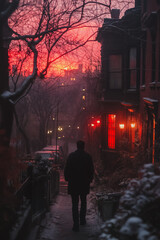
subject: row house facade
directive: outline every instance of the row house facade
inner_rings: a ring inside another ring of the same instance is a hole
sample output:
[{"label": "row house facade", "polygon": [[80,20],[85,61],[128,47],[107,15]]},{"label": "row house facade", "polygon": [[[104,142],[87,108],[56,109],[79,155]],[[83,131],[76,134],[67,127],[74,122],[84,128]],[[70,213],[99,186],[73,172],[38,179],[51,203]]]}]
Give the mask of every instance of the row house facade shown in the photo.
[{"label": "row house facade", "polygon": [[142,134],[142,141],[144,144],[145,148],[150,150],[150,160],[153,163],[159,161],[160,155],[159,157],[159,153],[160,133],[159,135],[160,127],[160,1],[158,0],[148,1],[150,0],[143,0],[142,3],[141,28],[142,29],[141,50],[141,60],[140,93],[140,108],[142,127],[143,125]]},{"label": "row house facade", "polygon": [[99,101],[101,121],[101,159],[105,161],[106,165],[110,164],[118,154],[121,149],[122,138],[126,140],[129,147],[130,152],[134,152],[136,142],[142,143],[143,147],[150,151],[149,160],[153,162],[157,161],[158,151],[158,145],[160,118],[160,106],[159,102],[160,98],[160,38],[160,1],[138,0],[135,3],[135,7],[126,11],[123,17],[119,19],[119,13],[117,9],[112,10],[111,17],[104,19],[104,23],[98,32],[97,39],[101,44],[101,93]]}]

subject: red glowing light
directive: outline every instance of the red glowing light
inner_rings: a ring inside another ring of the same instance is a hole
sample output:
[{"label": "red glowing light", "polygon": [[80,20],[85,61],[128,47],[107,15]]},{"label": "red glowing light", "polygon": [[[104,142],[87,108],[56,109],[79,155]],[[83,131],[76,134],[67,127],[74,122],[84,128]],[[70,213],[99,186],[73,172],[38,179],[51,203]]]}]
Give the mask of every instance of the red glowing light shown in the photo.
[{"label": "red glowing light", "polygon": [[132,109],[128,109],[129,112],[134,112],[134,110]]},{"label": "red glowing light", "polygon": [[97,120],[97,124],[100,124],[100,120]]},{"label": "red glowing light", "polygon": [[116,115],[112,114],[109,114],[108,117],[108,148],[113,149],[115,149],[115,127],[116,119]]},{"label": "red glowing light", "polygon": [[92,123],[91,126],[94,127],[95,125],[96,124]]}]

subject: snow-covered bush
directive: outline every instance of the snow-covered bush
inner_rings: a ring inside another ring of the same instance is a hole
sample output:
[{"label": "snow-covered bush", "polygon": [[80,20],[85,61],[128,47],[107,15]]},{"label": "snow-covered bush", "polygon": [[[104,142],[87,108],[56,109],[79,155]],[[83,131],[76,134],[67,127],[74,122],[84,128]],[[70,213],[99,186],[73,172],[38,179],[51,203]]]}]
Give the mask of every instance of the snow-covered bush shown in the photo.
[{"label": "snow-covered bush", "polygon": [[149,160],[148,156],[149,154],[148,150],[144,149],[144,148],[141,144],[137,138],[136,139],[134,146],[134,151],[131,151],[130,146],[130,144],[127,138],[123,137],[120,142],[119,147],[119,151],[117,157],[116,157],[113,162],[112,160],[108,168],[103,172],[105,174],[100,174],[101,182],[105,185],[107,189],[114,191],[121,191],[125,190],[128,185],[128,181],[129,181],[134,178],[134,179],[138,177],[138,170],[143,167],[144,163],[147,163]]},{"label": "snow-covered bush", "polygon": [[160,168],[151,164],[146,164],[139,174],[143,177],[137,180],[133,180],[129,183],[128,188],[120,199],[120,203],[118,211],[114,218],[110,220],[105,222],[102,226],[102,232],[98,240],[156,240],[160,239]]}]

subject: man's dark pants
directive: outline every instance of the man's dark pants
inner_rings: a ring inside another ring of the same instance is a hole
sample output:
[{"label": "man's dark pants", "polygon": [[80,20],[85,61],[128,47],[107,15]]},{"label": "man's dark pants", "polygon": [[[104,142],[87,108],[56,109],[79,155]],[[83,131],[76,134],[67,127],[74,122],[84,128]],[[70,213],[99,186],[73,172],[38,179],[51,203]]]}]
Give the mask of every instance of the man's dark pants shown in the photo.
[{"label": "man's dark pants", "polygon": [[[80,224],[85,224],[86,220],[85,221],[86,213],[86,206],[87,208],[86,196],[88,195],[84,194],[71,194],[72,200],[72,214],[73,218],[74,226],[79,226],[79,216],[80,218]],[[79,215],[78,204],[79,206],[79,196],[81,201],[80,212],[80,217]]]}]

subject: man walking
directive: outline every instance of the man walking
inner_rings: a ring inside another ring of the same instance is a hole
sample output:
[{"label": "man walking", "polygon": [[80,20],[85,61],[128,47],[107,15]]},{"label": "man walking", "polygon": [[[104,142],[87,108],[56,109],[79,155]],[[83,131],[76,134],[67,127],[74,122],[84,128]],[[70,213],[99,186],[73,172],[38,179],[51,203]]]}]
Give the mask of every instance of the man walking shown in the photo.
[{"label": "man walking", "polygon": [[[88,153],[84,151],[85,143],[81,140],[77,142],[77,149],[76,151],[69,154],[65,167],[64,172],[65,180],[68,181],[68,194],[70,194],[72,199],[72,206],[73,226],[72,230],[78,232],[79,230],[79,219],[80,221],[80,225],[85,225],[86,223],[86,215],[87,201],[86,199],[90,189],[90,183],[92,182],[94,173],[94,168],[92,160],[92,158]],[[79,214],[78,205],[79,203],[79,197],[81,201],[80,212],[80,217]]]}]

